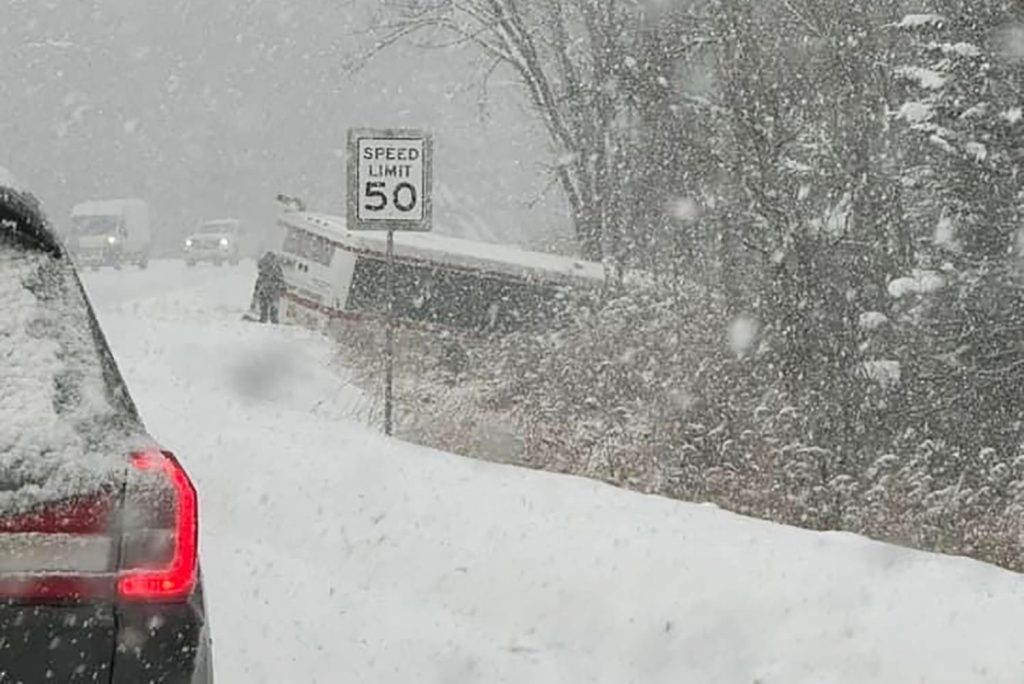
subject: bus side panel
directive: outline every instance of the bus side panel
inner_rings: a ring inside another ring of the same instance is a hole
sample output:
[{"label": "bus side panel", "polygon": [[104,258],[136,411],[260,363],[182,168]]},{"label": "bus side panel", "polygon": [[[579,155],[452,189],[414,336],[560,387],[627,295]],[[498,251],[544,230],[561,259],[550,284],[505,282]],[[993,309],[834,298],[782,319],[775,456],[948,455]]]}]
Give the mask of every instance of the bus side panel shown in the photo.
[{"label": "bus side panel", "polygon": [[332,261],[333,281],[333,305],[335,309],[346,311],[349,303],[351,286],[353,279],[357,257],[355,253],[336,247]]}]

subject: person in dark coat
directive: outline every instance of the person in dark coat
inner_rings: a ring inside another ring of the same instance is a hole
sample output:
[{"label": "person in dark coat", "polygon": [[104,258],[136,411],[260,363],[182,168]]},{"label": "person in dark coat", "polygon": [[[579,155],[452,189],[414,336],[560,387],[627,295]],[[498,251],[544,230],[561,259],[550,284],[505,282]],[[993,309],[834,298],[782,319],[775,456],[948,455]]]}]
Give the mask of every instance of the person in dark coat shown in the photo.
[{"label": "person in dark coat", "polygon": [[253,296],[253,309],[258,306],[261,323],[271,322],[275,324],[279,322],[279,301],[286,291],[286,285],[283,270],[279,258],[273,252],[266,252],[258,263],[258,273]]}]

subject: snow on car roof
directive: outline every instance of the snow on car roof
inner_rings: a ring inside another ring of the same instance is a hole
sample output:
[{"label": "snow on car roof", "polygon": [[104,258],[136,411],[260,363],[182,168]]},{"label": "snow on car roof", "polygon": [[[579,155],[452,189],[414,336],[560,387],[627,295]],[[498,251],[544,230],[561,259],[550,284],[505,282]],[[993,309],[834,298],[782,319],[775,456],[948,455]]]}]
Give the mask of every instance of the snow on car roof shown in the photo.
[{"label": "snow on car roof", "polygon": [[[395,232],[395,255],[400,258],[420,259],[506,274],[524,278],[539,277],[545,279],[597,286],[605,281],[604,269],[601,264],[561,255],[531,251],[512,246],[462,239],[431,232]],[[361,249],[383,254],[385,250],[386,232],[352,231],[347,229],[343,218],[323,214],[303,213],[289,213],[282,219],[288,222],[303,219],[303,227],[322,234],[330,239]]]},{"label": "snow on car roof", "polygon": [[91,325],[88,304],[71,267],[65,260],[0,241],[0,357],[4,360],[0,375],[0,511],[23,511],[41,503],[89,493],[115,481],[123,464],[128,433],[125,414],[114,406],[104,374],[103,361]]}]

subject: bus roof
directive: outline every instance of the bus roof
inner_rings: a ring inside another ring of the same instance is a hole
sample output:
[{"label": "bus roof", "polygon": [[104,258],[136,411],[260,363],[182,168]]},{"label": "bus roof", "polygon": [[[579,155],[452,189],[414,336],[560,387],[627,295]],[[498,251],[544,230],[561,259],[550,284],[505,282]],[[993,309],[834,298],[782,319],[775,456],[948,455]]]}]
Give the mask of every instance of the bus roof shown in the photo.
[{"label": "bus roof", "polygon": [[[516,247],[457,238],[430,232],[396,231],[394,243],[395,256],[400,259],[414,259],[491,272],[526,279],[540,279],[559,282],[595,286],[603,285],[605,278],[604,269],[601,264],[571,257],[527,250]],[[339,244],[361,251],[384,255],[386,248],[386,231],[349,231],[343,218],[323,214],[297,213],[282,214],[281,220],[287,224],[308,230]]]}]

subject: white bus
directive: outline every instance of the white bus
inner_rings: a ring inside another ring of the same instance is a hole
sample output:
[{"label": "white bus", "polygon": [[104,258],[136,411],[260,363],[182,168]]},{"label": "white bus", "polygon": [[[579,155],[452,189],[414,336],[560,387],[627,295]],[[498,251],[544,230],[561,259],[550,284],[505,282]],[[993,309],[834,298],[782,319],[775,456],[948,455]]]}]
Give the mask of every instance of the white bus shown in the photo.
[{"label": "white bus", "polygon": [[[602,265],[562,256],[420,232],[396,232],[394,243],[394,315],[401,325],[414,328],[455,330],[470,333],[506,332],[546,326],[557,314],[572,291],[601,289],[606,279]],[[354,321],[384,317],[386,304],[385,232],[347,231],[344,219],[322,214],[287,212],[278,217],[279,251],[288,285],[283,319],[318,329],[338,319]]]}]

